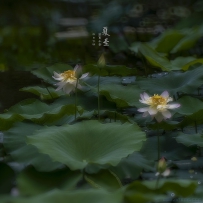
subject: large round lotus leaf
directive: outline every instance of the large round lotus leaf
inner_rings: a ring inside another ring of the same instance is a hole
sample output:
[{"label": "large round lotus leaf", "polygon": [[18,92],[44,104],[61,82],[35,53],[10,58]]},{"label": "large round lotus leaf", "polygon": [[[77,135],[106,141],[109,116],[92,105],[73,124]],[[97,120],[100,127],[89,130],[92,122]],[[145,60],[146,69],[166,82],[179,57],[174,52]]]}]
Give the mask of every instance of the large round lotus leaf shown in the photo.
[{"label": "large round lotus leaf", "polygon": [[139,151],[142,146],[142,142],[146,140],[145,135],[136,124],[132,124],[126,123],[122,125],[117,123],[113,123],[103,124],[97,121],[84,121],[73,125],[67,125],[59,127],[46,127],[43,129],[36,132],[34,136],[29,136],[27,142],[37,147],[42,153],[47,154],[55,161],[58,161],[65,164],[73,170],[85,168],[89,163],[117,165],[122,158],[127,156],[135,151]]},{"label": "large round lotus leaf", "polygon": [[81,191],[83,190],[74,191],[65,191],[55,190],[39,195],[31,197],[5,197],[1,198],[1,203],[52,203],[101,203],[121,203],[123,198],[123,194],[121,191],[113,192],[108,192],[104,190],[103,190],[90,189],[90,190]]},{"label": "large round lotus leaf", "polygon": [[140,87],[141,88],[146,91],[148,91],[152,94],[159,94],[166,90],[172,94],[176,94],[174,93],[181,92],[190,93],[195,90],[200,86],[202,85],[203,75],[203,68],[201,65],[200,67],[183,73],[181,72],[172,72],[167,75],[167,76],[159,78],[153,79],[148,79],[150,78],[145,79],[141,79],[137,82]]}]

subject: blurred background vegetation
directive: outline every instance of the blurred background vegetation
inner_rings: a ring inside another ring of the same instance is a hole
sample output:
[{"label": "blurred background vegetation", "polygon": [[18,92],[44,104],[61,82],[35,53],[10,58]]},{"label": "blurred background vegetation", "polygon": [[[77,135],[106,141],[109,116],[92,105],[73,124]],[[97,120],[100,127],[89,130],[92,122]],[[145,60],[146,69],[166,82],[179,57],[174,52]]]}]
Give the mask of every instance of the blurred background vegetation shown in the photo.
[{"label": "blurred background vegetation", "polygon": [[[149,0],[116,0],[112,1],[88,0],[37,0],[33,1],[21,0],[0,0],[0,12],[1,16],[0,21],[0,80],[1,88],[0,92],[1,102],[0,110],[2,111],[19,101],[29,96],[29,93],[23,93],[18,91],[21,87],[42,83],[38,79],[33,76],[29,71],[34,69],[48,66],[59,62],[74,65],[77,63],[85,64],[96,63],[100,54],[105,51],[108,64],[121,64],[131,68],[139,68],[143,62],[128,48],[135,42],[149,42],[168,30],[173,29],[181,30],[190,28],[197,29],[201,28],[203,13],[203,2],[196,0],[173,0],[167,1]],[[96,42],[96,46],[92,46],[92,33],[101,33],[104,26],[107,26],[110,34],[109,41],[110,47],[99,46]],[[201,57],[203,53],[203,38],[198,36],[192,48],[178,53],[178,56],[190,56]],[[170,60],[175,58],[177,53],[169,55]],[[170,45],[170,40],[167,40],[166,46]]]}]

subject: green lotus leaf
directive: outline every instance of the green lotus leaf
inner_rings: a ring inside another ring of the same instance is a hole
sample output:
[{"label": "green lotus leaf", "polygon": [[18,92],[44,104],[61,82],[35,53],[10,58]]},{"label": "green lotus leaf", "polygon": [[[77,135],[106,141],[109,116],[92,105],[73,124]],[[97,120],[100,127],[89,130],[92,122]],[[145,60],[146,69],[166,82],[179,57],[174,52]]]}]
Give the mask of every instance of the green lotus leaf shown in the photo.
[{"label": "green lotus leaf", "polygon": [[182,70],[186,71],[187,69],[188,71],[189,67],[195,64],[203,64],[203,59],[195,59],[197,60],[193,60],[187,63],[182,66]]},{"label": "green lotus leaf", "polygon": [[192,150],[190,150],[185,146],[179,143],[177,143],[175,139],[173,138],[177,136],[177,134],[176,132],[172,133],[169,133],[162,135],[161,136],[160,131],[156,133],[156,130],[153,137],[149,137],[145,143],[144,143],[142,148],[140,152],[146,158],[150,160],[157,160],[158,158],[158,153],[157,148],[158,150],[157,133],[160,133],[159,138],[160,145],[159,143],[160,151],[160,157],[164,157],[167,159],[175,160],[182,159],[183,159],[189,156],[192,156],[193,154]]},{"label": "green lotus leaf", "polygon": [[46,123],[51,123],[59,119],[65,115],[69,114],[70,115],[75,113],[75,108],[73,104],[59,105],[58,102],[53,103],[50,105],[47,104],[35,99],[27,99],[15,105],[8,110],[9,111],[3,114],[0,114],[0,129],[2,130],[6,130],[10,128],[13,124],[13,123],[25,120],[30,120],[34,122],[39,123],[45,124]]},{"label": "green lotus leaf", "polygon": [[50,172],[40,172],[35,169],[32,167],[28,167],[19,174],[16,181],[17,182],[17,186],[21,195],[35,195],[49,191],[56,188],[59,189],[66,189],[66,190],[70,189],[74,189],[79,181],[82,179],[82,173],[79,171],[70,171],[72,170],[66,168],[64,169],[57,170]]},{"label": "green lotus leaf", "polygon": [[[201,169],[203,166],[203,157],[195,157],[196,158],[194,162],[192,159],[194,156],[190,156],[192,157],[189,159],[179,160],[177,161],[173,161],[173,163],[180,171],[184,170],[188,170],[188,172],[190,172],[189,170],[193,169],[198,170],[196,169]],[[193,176],[192,174],[191,176]]]},{"label": "green lotus leaf", "polygon": [[[121,84],[122,82],[122,77],[114,76],[108,76],[104,77],[100,76],[100,83],[101,85],[108,84]],[[91,77],[87,79],[86,83],[90,86],[97,87],[98,83],[98,76],[91,76]]]},{"label": "green lotus leaf", "polygon": [[120,191],[112,192],[108,192],[104,190],[89,189],[89,190],[66,191],[54,190],[47,193],[46,193],[31,197],[5,197],[1,198],[1,203],[8,203],[6,202],[15,203],[57,203],[65,203],[69,202],[74,203],[122,203],[123,195],[124,194]]},{"label": "green lotus leaf", "polygon": [[100,92],[100,94],[105,96],[109,101],[111,101],[115,102],[118,107],[124,107],[133,106],[140,107],[142,106],[140,102],[139,101],[140,97],[140,93],[144,92],[136,85],[131,85],[125,86],[116,84],[112,84],[110,85],[101,85]]},{"label": "green lotus leaf", "polygon": [[199,111],[199,110],[203,109],[203,102],[200,100],[196,98],[194,98],[190,96],[184,96],[179,99],[178,99],[177,103],[181,104],[181,106],[175,110],[177,112],[183,115],[190,115],[194,113]]},{"label": "green lotus leaf", "polygon": [[187,30],[187,35],[181,39],[171,51],[171,53],[175,53],[185,50],[187,50],[193,47],[201,36],[202,36],[202,31],[201,27],[198,31],[197,29],[191,30]]},{"label": "green lotus leaf", "polygon": [[152,94],[159,94],[166,90],[172,95],[178,92],[181,92],[190,93],[195,90],[200,86],[202,85],[203,75],[203,70],[202,66],[201,66],[197,68],[183,73],[181,72],[171,72],[167,75],[163,77],[159,78],[149,79],[150,78],[145,79],[141,79],[137,82],[140,88],[147,91]]},{"label": "green lotus leaf", "polygon": [[86,174],[85,177],[86,181],[91,185],[96,188],[103,188],[111,191],[114,190],[118,189],[122,187],[122,185],[119,179],[112,171],[108,170],[102,170],[95,174]]},{"label": "green lotus leaf", "polygon": [[84,66],[84,72],[89,72],[91,74],[95,74],[103,76],[115,76],[113,75],[121,76],[125,76],[136,75],[137,71],[136,69],[129,68],[123,65],[107,65],[103,67],[100,70],[97,65],[91,64],[87,64],[89,65]]},{"label": "green lotus leaf", "polygon": [[180,69],[184,70],[188,69],[190,66],[196,63],[197,63],[199,62],[197,61],[201,59],[196,59],[195,57],[190,56],[188,57],[178,57],[173,60],[169,61],[171,62],[171,70],[182,70]]},{"label": "green lotus leaf", "polygon": [[203,122],[203,108],[202,110],[198,110],[200,111],[194,113],[190,115],[185,116],[185,117],[181,123],[180,122],[179,126],[184,127],[190,125],[195,125],[193,126],[200,124],[202,124]]},{"label": "green lotus leaf", "polygon": [[143,169],[147,171],[154,171],[154,162],[146,159],[143,155],[138,152],[134,152],[134,153],[125,158],[122,159],[120,163],[116,166],[115,167],[111,167],[111,169],[119,178],[123,180],[127,178],[130,179],[137,179],[140,175],[143,170]]},{"label": "green lotus leaf", "polygon": [[170,69],[171,65],[169,60],[165,57],[160,55],[159,53],[154,50],[149,46],[146,44],[142,43],[141,45],[140,43],[139,50],[141,53],[147,60],[152,66],[158,67],[162,69],[164,71],[170,71]]},{"label": "green lotus leaf", "polygon": [[129,48],[130,51],[131,49],[131,51],[136,53],[137,55],[139,53],[139,49],[141,42],[137,41],[135,42],[133,42]]},{"label": "green lotus leaf", "polygon": [[176,195],[178,196],[187,197],[193,194],[194,193],[197,186],[197,182],[196,181],[186,180],[168,179],[164,179],[166,180],[160,179],[157,186],[157,180],[153,181],[145,181],[139,182],[141,181],[136,181],[132,183],[127,186],[126,191],[128,193],[133,191],[147,194],[149,193],[160,194],[164,194],[167,192],[172,192]]},{"label": "green lotus leaf", "polygon": [[180,123],[180,122],[168,120],[165,120],[159,123],[149,124],[148,127],[155,130],[159,129],[168,130],[173,130],[178,128]]},{"label": "green lotus leaf", "polygon": [[203,135],[201,134],[191,134],[179,133],[177,137],[175,138],[178,143],[181,143],[185,145],[186,146],[197,145],[201,147],[203,147]]},{"label": "green lotus leaf", "polygon": [[56,90],[52,87],[43,88],[38,86],[31,86],[29,87],[25,87],[20,89],[20,91],[29,92],[34,94],[38,96],[42,99],[46,100],[58,98],[60,96],[64,95],[65,94],[61,91],[54,91]]},{"label": "green lotus leaf", "polygon": [[48,155],[42,154],[39,153],[36,147],[29,145],[26,144],[26,136],[31,135],[37,130],[41,129],[43,127],[38,125],[30,123],[16,123],[13,128],[9,129],[8,131],[4,132],[4,146],[6,150],[6,151],[12,158],[15,161],[26,166],[29,165],[33,165],[37,170],[42,171],[51,171],[61,167],[61,164],[57,162],[53,162],[49,157]]},{"label": "green lotus leaf", "polygon": [[72,125],[67,125],[59,127],[47,127],[35,133],[35,136],[28,137],[28,144],[32,144],[38,148],[41,153],[48,154],[54,160],[65,164],[73,170],[85,168],[87,165],[92,163],[104,165],[104,164],[117,165],[122,158],[127,156],[135,151],[139,151],[141,149],[142,143],[145,139],[145,135],[136,124],[129,124],[127,123],[123,124],[113,123],[101,124],[100,122],[91,120],[93,121],[85,121]]},{"label": "green lotus leaf", "polygon": [[151,43],[152,44],[155,46],[155,50],[159,52],[168,53],[174,48],[177,44],[185,35],[183,32],[175,30],[169,30],[165,32],[159,37],[154,39]]},{"label": "green lotus leaf", "polygon": [[54,71],[58,73],[61,73],[68,70],[72,70],[73,68],[69,65],[60,63],[56,63],[56,64],[42,68],[36,69],[38,70],[33,70],[32,73],[39,78],[42,79],[47,82],[51,84],[55,84],[56,82],[57,81],[52,78],[52,77],[54,73]]}]

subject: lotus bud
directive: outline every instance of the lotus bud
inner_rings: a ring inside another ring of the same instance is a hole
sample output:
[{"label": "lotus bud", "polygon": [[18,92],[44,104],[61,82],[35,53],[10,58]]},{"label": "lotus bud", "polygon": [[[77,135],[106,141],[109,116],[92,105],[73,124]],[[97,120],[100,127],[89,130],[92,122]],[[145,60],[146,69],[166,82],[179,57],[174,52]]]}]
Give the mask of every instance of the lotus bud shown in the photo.
[{"label": "lotus bud", "polygon": [[104,54],[102,54],[99,59],[98,62],[98,66],[101,68],[105,66],[106,64],[106,63],[105,59]]},{"label": "lotus bud", "polygon": [[159,161],[158,163],[157,170],[159,173],[163,173],[166,169],[167,165],[165,160],[163,156]]}]

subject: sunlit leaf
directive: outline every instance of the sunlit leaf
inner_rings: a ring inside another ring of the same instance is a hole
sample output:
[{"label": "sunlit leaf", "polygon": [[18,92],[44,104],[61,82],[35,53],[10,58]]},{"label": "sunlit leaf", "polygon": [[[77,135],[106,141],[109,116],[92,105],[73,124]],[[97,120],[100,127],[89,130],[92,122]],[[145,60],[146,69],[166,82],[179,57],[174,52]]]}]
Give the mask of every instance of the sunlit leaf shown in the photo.
[{"label": "sunlit leaf", "polygon": [[[156,48],[155,49],[156,51],[161,52],[167,53],[171,51],[176,45],[185,35],[184,33],[176,30],[169,30],[165,32],[161,35],[161,36],[154,40],[156,42],[154,43]],[[153,41],[152,42],[153,44]]]},{"label": "sunlit leaf", "polygon": [[195,45],[197,41],[202,35],[202,31],[200,28],[199,30],[195,29],[193,30],[187,30],[187,35],[181,39],[171,51],[171,53],[174,53],[179,52],[185,50],[187,50],[191,48]]},{"label": "sunlit leaf", "polygon": [[164,71],[170,71],[170,68],[167,68],[171,66],[170,62],[166,57],[162,56],[157,52],[154,50],[149,46],[145,44],[140,44],[139,50],[143,56],[147,59],[148,62],[153,66],[161,68]]},{"label": "sunlit leaf", "polygon": [[192,61],[191,61],[182,66],[182,70],[186,71],[187,69],[188,71],[189,67],[195,64],[203,64],[203,59],[197,59]]}]

